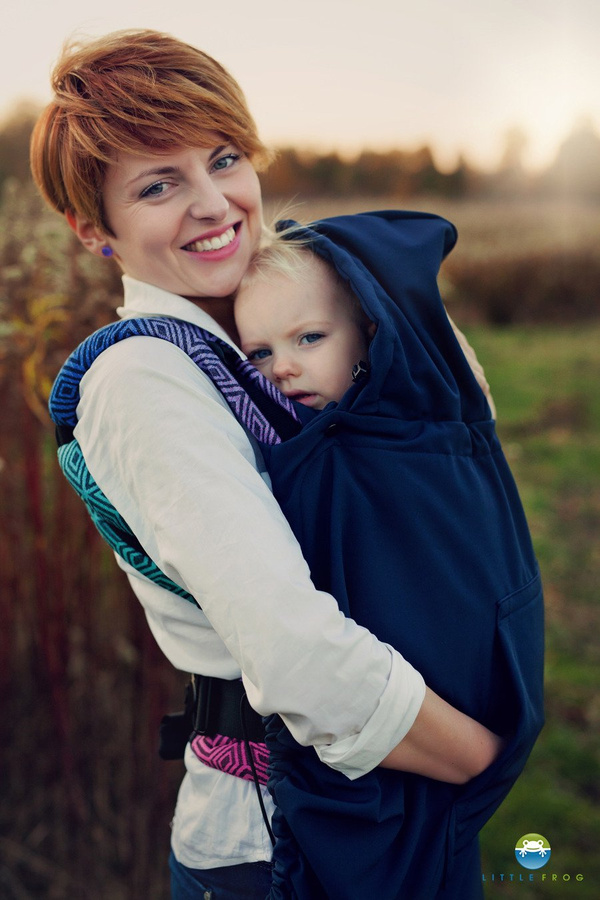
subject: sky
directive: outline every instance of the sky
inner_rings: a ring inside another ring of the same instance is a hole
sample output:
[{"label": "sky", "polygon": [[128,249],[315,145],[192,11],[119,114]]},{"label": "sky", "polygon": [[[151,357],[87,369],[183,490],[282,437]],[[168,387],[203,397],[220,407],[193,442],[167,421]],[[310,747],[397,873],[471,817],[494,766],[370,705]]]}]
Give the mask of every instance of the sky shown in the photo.
[{"label": "sky", "polygon": [[219,3],[214,0],[100,0],[92,4],[74,0],[5,0],[0,38],[0,117],[6,117],[20,100],[49,101],[49,73],[65,39],[73,35],[95,36],[123,28],[150,28],[165,31],[200,48],[217,58],[240,81],[264,141],[275,146],[292,146],[353,153],[363,149],[414,149],[429,143],[441,168],[453,168],[461,154],[481,168],[497,167],[510,129],[521,129],[528,137],[523,161],[532,169],[551,163],[559,145],[577,123],[587,119],[600,131],[600,2],[596,0],[310,0],[229,0]]}]

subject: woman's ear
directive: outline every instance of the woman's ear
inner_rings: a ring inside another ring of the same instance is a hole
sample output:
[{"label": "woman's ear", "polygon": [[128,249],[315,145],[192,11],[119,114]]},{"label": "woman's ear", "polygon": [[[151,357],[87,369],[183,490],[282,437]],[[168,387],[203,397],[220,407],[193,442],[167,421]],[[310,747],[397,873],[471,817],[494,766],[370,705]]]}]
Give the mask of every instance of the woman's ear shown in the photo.
[{"label": "woman's ear", "polygon": [[97,226],[89,220],[70,210],[66,210],[64,215],[69,226],[79,239],[85,248],[95,255],[99,256],[102,255],[102,250],[107,247],[107,235]]}]

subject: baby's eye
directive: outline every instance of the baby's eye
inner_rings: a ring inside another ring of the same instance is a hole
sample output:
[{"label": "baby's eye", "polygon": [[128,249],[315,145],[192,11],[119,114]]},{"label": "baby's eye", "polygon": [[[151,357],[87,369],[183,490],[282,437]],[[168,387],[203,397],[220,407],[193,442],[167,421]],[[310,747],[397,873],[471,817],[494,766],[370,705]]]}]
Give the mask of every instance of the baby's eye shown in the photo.
[{"label": "baby's eye", "polygon": [[301,336],[299,343],[302,344],[312,344],[317,342],[325,336],[321,333],[308,333]]},{"label": "baby's eye", "polygon": [[248,360],[252,362],[261,361],[268,358],[271,354],[271,350],[267,348],[259,348],[249,352],[247,355]]},{"label": "baby's eye", "polygon": [[159,196],[168,188],[168,183],[164,181],[160,181],[154,183],[143,190],[140,195],[142,197],[155,196]]}]

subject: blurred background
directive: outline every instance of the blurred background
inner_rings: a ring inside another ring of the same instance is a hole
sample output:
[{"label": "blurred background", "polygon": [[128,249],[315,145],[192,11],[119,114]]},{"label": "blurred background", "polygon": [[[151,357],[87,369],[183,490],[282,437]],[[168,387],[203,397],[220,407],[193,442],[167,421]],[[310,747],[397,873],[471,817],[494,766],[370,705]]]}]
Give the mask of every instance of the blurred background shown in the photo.
[{"label": "blurred background", "polygon": [[[161,715],[180,706],[185,678],[161,658],[133,595],[58,469],[46,402],[52,381],[68,352],[93,329],[113,319],[121,284],[114,263],[96,260],[80,248],[60,218],[43,207],[30,181],[27,158],[30,129],[40,108],[50,98],[48,74],[65,38],[74,33],[96,35],[120,28],[149,27],[169,32],[215,55],[241,82],[265,140],[280,149],[277,161],[262,180],[269,218],[285,209],[304,221],[323,215],[397,207],[437,212],[457,224],[460,242],[442,269],[441,286],[450,314],[465,331],[484,365],[497,404],[499,432],[523,496],[543,574],[547,601],[547,723],[525,773],[481,836],[486,897],[600,897],[600,653],[597,635],[600,574],[600,127],[600,6],[591,0],[489,0],[419,1],[305,0],[293,7],[272,1],[202,6],[181,0],[173,12],[154,0],[126,5],[105,0],[99,15],[85,15],[74,1],[24,2],[5,11],[0,44],[0,561],[0,897],[99,900],[167,899],[169,822],[183,766],[158,760],[156,734]],[[544,835],[553,847],[547,882],[528,883],[513,854],[517,838],[532,831]]]}]

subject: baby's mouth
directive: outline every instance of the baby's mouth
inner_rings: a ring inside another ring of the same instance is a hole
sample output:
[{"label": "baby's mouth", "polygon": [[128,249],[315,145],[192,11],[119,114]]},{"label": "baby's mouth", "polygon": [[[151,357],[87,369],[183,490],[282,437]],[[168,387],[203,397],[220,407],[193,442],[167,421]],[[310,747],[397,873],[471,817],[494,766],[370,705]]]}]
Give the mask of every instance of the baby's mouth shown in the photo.
[{"label": "baby's mouth", "polygon": [[236,232],[233,225],[221,234],[213,237],[194,241],[181,248],[186,251],[201,253],[221,249],[229,244],[235,239]]},{"label": "baby's mouth", "polygon": [[288,398],[305,405],[313,402],[317,395],[315,393],[309,392],[293,391],[286,394]]}]

